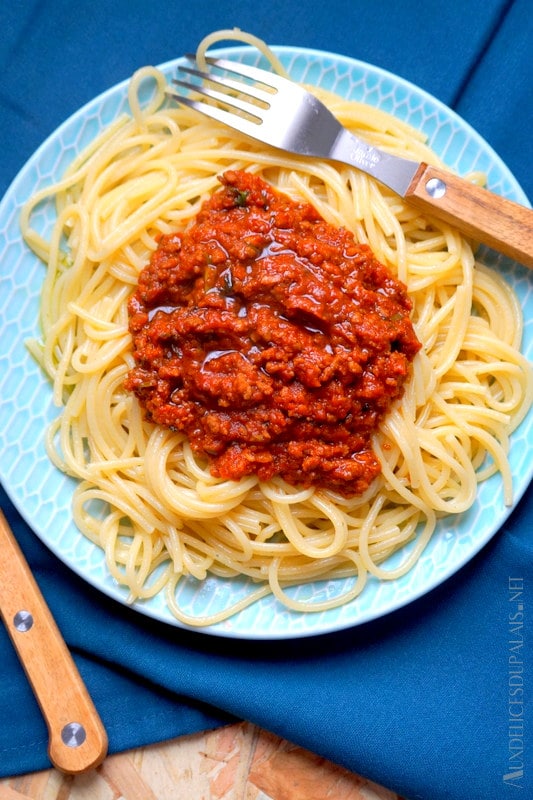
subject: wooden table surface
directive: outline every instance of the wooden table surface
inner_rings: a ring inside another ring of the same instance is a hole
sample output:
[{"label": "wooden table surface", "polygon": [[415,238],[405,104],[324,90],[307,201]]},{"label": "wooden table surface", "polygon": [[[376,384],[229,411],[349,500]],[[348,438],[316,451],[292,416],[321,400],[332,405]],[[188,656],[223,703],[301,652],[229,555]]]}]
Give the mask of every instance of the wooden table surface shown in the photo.
[{"label": "wooden table surface", "polygon": [[18,777],[0,780],[0,800],[401,800],[398,795],[362,777],[349,772],[305,750],[247,723],[239,723],[212,731],[189,736],[123,753],[109,756],[98,769],[84,775],[66,776],[53,769]]}]

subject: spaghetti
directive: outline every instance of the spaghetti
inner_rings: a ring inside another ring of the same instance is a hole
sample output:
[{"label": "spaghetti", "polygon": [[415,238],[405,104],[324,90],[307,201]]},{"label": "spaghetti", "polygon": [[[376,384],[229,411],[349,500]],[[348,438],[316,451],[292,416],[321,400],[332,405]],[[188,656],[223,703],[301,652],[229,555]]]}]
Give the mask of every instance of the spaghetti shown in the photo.
[{"label": "spaghetti", "polygon": [[[460,514],[474,503],[478,482],[500,472],[506,504],[512,503],[512,482],[508,461],[509,437],[530,408],[533,394],[531,368],[519,350],[523,323],[517,299],[502,277],[476,262],[470,243],[438,219],[423,217],[397,196],[353,168],[281,154],[183,108],[164,106],[165,76],[153,67],[135,73],[128,89],[132,115],[119,118],[74,160],[59,183],[36,194],[24,208],[21,221],[25,241],[48,266],[42,293],[42,343],[30,343],[31,350],[53,382],[55,401],[62,410],[47,434],[47,449],[55,466],[79,480],[73,499],[73,517],[81,532],[104,550],[112,577],[129,588],[131,602],[165,591],[168,608],[184,625],[212,625],[271,592],[294,611],[322,611],[353,599],[363,590],[369,574],[388,581],[406,573],[420,557],[440,516]],[[207,462],[193,452],[185,435],[147,421],[135,397],[123,385],[134,365],[127,306],[140,274],[163,235],[187,228],[218,184],[218,176],[226,170],[246,170],[297,200],[310,203],[329,224],[350,229],[409,288],[414,329],[422,345],[402,398],[382,420],[371,444],[381,463],[381,474],[362,495],[347,497],[330,490],[293,487],[278,477],[262,482],[254,474],[237,481],[214,478]],[[347,128],[383,149],[433,164],[438,161],[413,128],[381,111],[314,89]],[[189,576],[202,582],[209,574],[223,577],[248,576],[257,587],[245,598],[221,612],[192,618],[177,603],[179,582]],[[289,597],[287,586],[356,575],[347,594],[308,603]],[[31,214],[40,202],[56,202],[57,221],[48,241],[31,228]],[[152,100],[142,109],[137,90],[147,78],[156,84]],[[401,565],[389,569],[384,561],[411,542]],[[197,51],[202,60],[206,42]]]}]

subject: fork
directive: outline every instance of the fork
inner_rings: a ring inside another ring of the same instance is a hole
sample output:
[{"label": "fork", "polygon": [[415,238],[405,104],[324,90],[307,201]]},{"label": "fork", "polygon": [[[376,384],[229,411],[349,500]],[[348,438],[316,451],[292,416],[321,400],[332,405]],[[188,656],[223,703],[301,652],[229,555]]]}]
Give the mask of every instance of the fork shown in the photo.
[{"label": "fork", "polygon": [[[179,102],[258,141],[287,152],[311,158],[324,158],[353,166],[372,176],[420,210],[445,221],[476,241],[487,245],[529,268],[533,268],[533,211],[521,205],[474,184],[445,169],[395,156],[373,146],[349,132],[319,99],[295,82],[266,70],[224,59],[206,57],[207,71],[185,65],[178,67],[185,76],[202,80],[204,84],[178,77],[171,82],[188,93],[167,88],[167,94]],[[187,55],[187,59],[194,62],[194,56]]]}]

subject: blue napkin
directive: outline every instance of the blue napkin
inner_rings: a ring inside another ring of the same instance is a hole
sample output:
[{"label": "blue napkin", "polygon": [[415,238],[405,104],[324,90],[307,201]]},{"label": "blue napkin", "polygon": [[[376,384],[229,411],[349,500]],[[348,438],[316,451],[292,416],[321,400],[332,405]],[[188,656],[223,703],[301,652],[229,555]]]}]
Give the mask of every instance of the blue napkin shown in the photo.
[{"label": "blue napkin", "polygon": [[[111,753],[238,720],[249,720],[391,788],[412,800],[489,800],[532,795],[531,664],[530,619],[533,607],[533,500],[530,489],[496,537],[458,574],[420,600],[379,620],[339,633],[281,643],[229,640],[179,630],[144,617],[114,602],[82,581],[52,555],[23,522],[1,489],[0,501],[108,729]],[[472,0],[462,3],[343,0],[327,4],[274,1],[257,14],[257,3],[197,0],[184,8],[156,0],[78,3],[51,0],[37,4],[3,4],[0,13],[0,193],[43,139],[82,104],[147,63],[159,64],[190,50],[210,30],[238,26],[274,43],[310,47],[346,54],[382,67],[414,82],[454,108],[490,142],[533,198],[531,133],[533,129],[532,74],[533,21],[528,0]],[[4,629],[0,629],[0,719],[11,721],[0,726],[0,776],[48,767],[46,727]]]}]

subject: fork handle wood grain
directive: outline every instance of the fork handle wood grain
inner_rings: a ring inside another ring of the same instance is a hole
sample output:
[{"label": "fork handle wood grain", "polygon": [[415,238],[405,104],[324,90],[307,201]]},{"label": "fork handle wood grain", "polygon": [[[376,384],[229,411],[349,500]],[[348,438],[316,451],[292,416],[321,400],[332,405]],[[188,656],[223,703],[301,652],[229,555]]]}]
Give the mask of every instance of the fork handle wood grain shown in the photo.
[{"label": "fork handle wood grain", "polygon": [[73,774],[85,772],[97,766],[106,757],[108,742],[106,732],[77,668],[25,559],[11,531],[4,514],[0,510],[0,613],[38,701],[49,730],[48,754],[53,765],[62,772]]},{"label": "fork handle wood grain", "polygon": [[476,241],[487,245],[529,268],[533,268],[533,211],[525,207],[474,184],[443,169],[422,163],[415,175],[405,194],[405,199],[425,213],[432,214],[457,228]]}]

